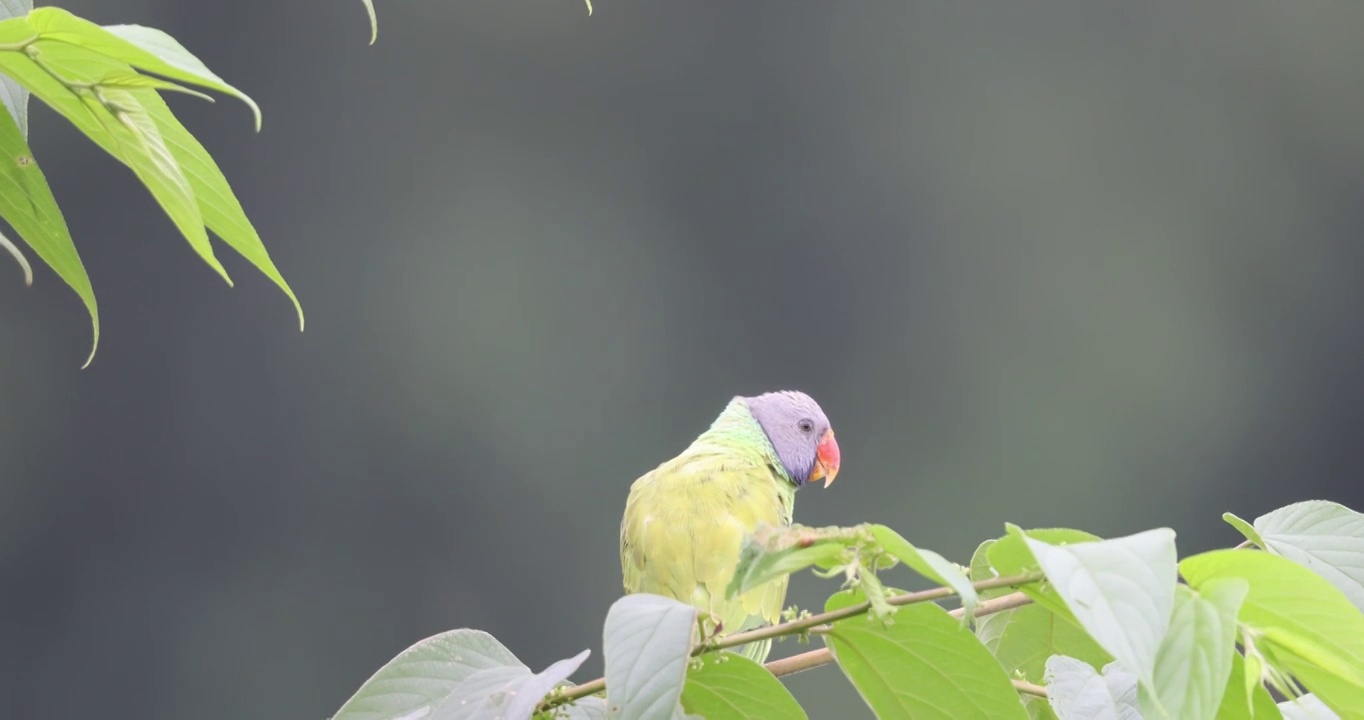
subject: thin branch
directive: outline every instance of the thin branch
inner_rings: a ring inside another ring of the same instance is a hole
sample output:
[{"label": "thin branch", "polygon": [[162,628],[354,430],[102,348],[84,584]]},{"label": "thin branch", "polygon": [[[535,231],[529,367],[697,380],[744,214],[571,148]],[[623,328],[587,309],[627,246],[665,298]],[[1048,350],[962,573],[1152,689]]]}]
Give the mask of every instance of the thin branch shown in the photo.
[{"label": "thin branch", "polygon": [[[837,621],[864,614],[870,610],[872,604],[864,602],[852,606],[750,631],[724,636],[716,641],[699,645],[690,653],[694,656],[770,638],[801,634]],[[538,710],[544,711],[556,706],[598,693],[605,689],[605,678],[599,678],[574,687],[542,703]],[[976,591],[1018,586],[1042,581],[1045,577],[1041,572],[999,577],[973,583]],[[889,604],[897,606],[934,601],[957,595],[951,588],[941,587],[924,591],[899,595],[886,599]],[[976,611],[977,616],[989,614],[1030,602],[1021,592],[982,602]],[[805,662],[811,662],[819,652],[827,656],[821,661],[780,673],[773,671],[778,676],[795,672],[831,662],[832,658],[825,648],[786,659],[788,661],[809,656]],[[963,610],[959,609],[951,612],[959,617]],[[770,671],[773,665],[785,661],[775,661],[767,666]]]}]

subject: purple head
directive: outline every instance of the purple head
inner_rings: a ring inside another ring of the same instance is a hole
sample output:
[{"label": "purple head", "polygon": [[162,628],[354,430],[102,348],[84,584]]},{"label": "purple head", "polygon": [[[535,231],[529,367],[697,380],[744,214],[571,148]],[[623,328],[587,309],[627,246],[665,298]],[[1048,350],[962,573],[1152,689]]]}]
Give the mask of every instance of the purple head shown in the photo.
[{"label": "purple head", "polygon": [[743,399],[773,446],[790,479],[798,486],[823,478],[825,487],[829,487],[838,471],[841,458],[831,425],[820,406],[806,394],[795,391],[779,391]]}]

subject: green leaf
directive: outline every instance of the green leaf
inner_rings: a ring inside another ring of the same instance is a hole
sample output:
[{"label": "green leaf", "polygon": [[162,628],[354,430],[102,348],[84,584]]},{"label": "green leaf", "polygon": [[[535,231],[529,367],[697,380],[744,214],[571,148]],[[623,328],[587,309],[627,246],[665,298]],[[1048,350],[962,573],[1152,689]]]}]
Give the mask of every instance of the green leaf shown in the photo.
[{"label": "green leaf", "polygon": [[1225,521],[1230,524],[1245,536],[1247,540],[1257,546],[1264,547],[1264,542],[1260,535],[1252,525],[1243,519],[1230,512],[1225,512],[1222,517]]},{"label": "green leaf", "polygon": [[[991,566],[989,556],[990,548],[999,541],[991,539],[981,543],[972,555],[969,566],[970,572],[970,578],[974,583],[992,579],[998,576]],[[994,588],[977,592],[979,597],[985,599],[1000,596],[1011,591],[1007,588]]]},{"label": "green leaf", "polygon": [[1211,581],[1223,578],[1241,578],[1248,582],[1250,588],[1238,615],[1241,623],[1251,629],[1254,646],[1279,670],[1290,674],[1344,718],[1364,718],[1364,684],[1359,683],[1359,672],[1364,666],[1364,617],[1336,586],[1303,566],[1265,551],[1221,550],[1188,557],[1180,563],[1180,571],[1191,586],[1200,591]]},{"label": "green leaf", "polygon": [[1340,716],[1336,714],[1317,697],[1311,694],[1307,694],[1296,699],[1282,702],[1277,706],[1285,720],[1339,720]]},{"label": "green leaf", "polygon": [[1035,604],[988,615],[978,620],[977,635],[1010,675],[1017,673],[1030,682],[1043,683],[1046,660],[1053,655],[1064,655],[1078,659],[1094,666],[1101,666],[1113,660],[1090,636],[1071,619],[1053,612],[1045,607]]},{"label": "green leaf", "polygon": [[729,652],[704,654],[688,673],[681,699],[682,706],[686,712],[706,718],[741,720],[772,720],[803,719],[808,716],[783,684],[761,665],[745,657]]},{"label": "green leaf", "polygon": [[176,118],[160,96],[150,91],[135,91],[136,95],[153,119],[164,140],[187,177],[206,226],[280,288],[291,301],[298,316],[301,332],[304,327],[304,314],[297,297],[278,270],[223,174],[209,153]]},{"label": "green leaf", "polygon": [[569,705],[563,706],[555,709],[554,713],[544,713],[534,716],[538,719],[549,720],[608,720],[607,706],[604,700],[598,697],[586,697],[578,700]]},{"label": "green leaf", "polygon": [[611,717],[626,720],[669,720],[677,707],[685,679],[692,639],[697,617],[697,608],[659,595],[640,593],[625,596],[615,602],[608,611],[604,632],[605,678],[607,686],[607,703]]},{"label": "green leaf", "polygon": [[1244,580],[1229,578],[1208,582],[1198,594],[1183,584],[1178,586],[1169,628],[1160,645],[1155,668],[1155,687],[1159,690],[1156,703],[1143,692],[1142,714],[1149,720],[1162,717],[1181,718],[1208,718],[1215,715],[1228,685],[1237,632],[1236,616],[1249,587]]},{"label": "green leaf", "polygon": [[883,550],[896,558],[922,576],[940,585],[954,590],[962,600],[964,611],[961,622],[966,623],[972,618],[979,603],[979,597],[970,580],[957,566],[933,551],[919,549],[893,530],[883,525],[873,524],[870,528],[873,537]]},{"label": "green leaf", "polygon": [[417,713],[426,714],[475,673],[493,668],[514,669],[529,675],[529,670],[508,650],[487,632],[460,628],[424,639],[405,650],[382,667],[361,686],[330,720],[384,720],[397,717],[418,717]]},{"label": "green leaf", "polygon": [[[1015,526],[1009,525],[1010,533],[994,542],[987,550],[989,564],[994,574],[1000,576],[1039,571],[1040,567]],[[1083,531],[1061,528],[1045,528],[1026,531],[1029,537],[1056,545],[1064,546],[1070,544],[1094,542],[1101,539],[1097,536]],[[1035,583],[1021,587],[1021,591],[1043,606],[1065,617],[1073,619],[1073,614],[1056,592],[1052,583]]]},{"label": "green leaf", "polygon": [[157,29],[134,25],[100,26],[55,7],[42,7],[28,14],[28,23],[38,37],[83,48],[131,66],[172,79],[216,90],[240,99],[252,109],[256,129],[260,130],[261,118],[259,107],[249,96],[225,82],[171,36]]},{"label": "green leaf", "polygon": [[1232,669],[1215,720],[1281,720],[1282,716],[1269,693],[1260,682],[1258,671],[1253,670],[1247,674],[1247,661],[1238,653],[1231,653]]},{"label": "green leaf", "polygon": [[433,708],[429,714],[424,712],[418,716],[426,720],[488,720],[506,715],[511,717],[508,711],[511,702],[516,696],[516,688],[532,676],[528,669],[521,667],[497,667],[477,672],[462,683],[446,698]]},{"label": "green leaf", "polygon": [[371,33],[370,44],[373,45],[377,39],[377,18],[374,6],[372,0],[362,0],[365,6],[371,27]]},{"label": "green leaf", "polygon": [[108,73],[100,80],[98,84],[105,87],[146,88],[185,94],[214,103],[213,97],[169,81],[142,74],[130,68],[125,70],[119,70]]},{"label": "green leaf", "polygon": [[[89,278],[73,243],[63,216],[44,176],[21,132],[9,114],[0,112],[0,214],[36,253],[82,300],[91,318],[93,338],[91,350],[85,366],[93,359],[99,340],[99,318],[98,309]],[[24,260],[26,280],[31,283],[32,275]]]},{"label": "green leaf", "polygon": [[[214,255],[192,187],[139,96],[151,91],[96,87],[76,94],[83,111],[72,109],[72,114],[88,119],[93,118],[102,132],[87,133],[115,156],[129,166],[151,193],[200,257],[231,285],[231,280]],[[126,64],[77,46],[51,41],[40,41],[34,44],[45,67],[56,73],[68,83],[96,83],[109,73],[132,72]],[[30,85],[30,89],[47,102],[47,96],[43,89]],[[59,94],[70,95],[71,91],[62,86]],[[0,62],[9,53],[0,53]]]},{"label": "green leaf", "polygon": [[[13,79],[0,74],[0,98],[19,129],[21,137],[27,139],[28,129],[28,109],[29,91]],[[23,16],[32,11],[32,0],[0,0],[0,20]]]},{"label": "green leaf", "polygon": [[1286,506],[1255,519],[1255,527],[1261,539],[1255,542],[1269,551],[1305,566],[1325,578],[1345,594],[1356,607],[1364,611],[1364,515],[1337,503],[1325,501],[1305,501]]},{"label": "green leaf", "polygon": [[1025,542],[1056,592],[1082,627],[1122,666],[1136,674],[1144,686],[1152,687],[1158,648],[1169,626],[1177,580],[1175,533],[1166,527],[1120,538],[1061,546],[1024,536]]},{"label": "green leaf", "polygon": [[498,667],[481,671],[469,677],[461,684],[427,716],[431,720],[481,720],[492,717],[507,718],[530,718],[546,694],[578,669],[591,651],[585,650],[576,656],[555,662],[539,674],[532,675],[525,667]]},{"label": "green leaf", "polygon": [[746,536],[733,577],[726,590],[726,597],[731,598],[776,579],[813,566],[827,569],[837,563],[844,550],[863,542],[865,533],[861,528],[815,528],[796,525],[784,528],[765,526]]},{"label": "green leaf", "polygon": [[[1098,668],[1113,659],[1079,626],[1069,612],[1058,613],[1039,603],[985,615],[976,619],[976,635],[1012,677],[1016,673],[1032,683],[1043,683],[1046,659],[1053,655],[1064,655],[1079,659]],[[971,565],[971,580],[977,582],[998,576],[989,561],[989,553],[996,540],[988,540],[981,544],[973,555]],[[1034,718],[1053,716],[1049,704],[1043,702],[1025,702]],[[1007,593],[1009,589],[995,589],[981,594],[987,598]],[[1067,538],[1083,537],[1088,542],[1094,536],[1067,534]],[[1026,547],[1014,537],[1022,553],[1026,553]],[[1035,562],[1028,553],[1027,562]],[[1053,533],[1052,538],[1064,539]]]},{"label": "green leaf", "polygon": [[[944,719],[977,718],[1025,720],[1029,717],[1007,675],[970,632],[938,605],[925,603],[902,606],[888,622],[862,615],[838,621],[823,636],[839,666],[878,718]],[[858,591],[835,594],[825,606],[828,611],[860,603],[866,597]]]},{"label": "green leaf", "polygon": [[1050,704],[1059,720],[1143,720],[1138,708],[1138,677],[1115,662],[1105,666],[1101,675],[1088,664],[1076,659],[1057,655],[1046,662],[1046,681]]}]

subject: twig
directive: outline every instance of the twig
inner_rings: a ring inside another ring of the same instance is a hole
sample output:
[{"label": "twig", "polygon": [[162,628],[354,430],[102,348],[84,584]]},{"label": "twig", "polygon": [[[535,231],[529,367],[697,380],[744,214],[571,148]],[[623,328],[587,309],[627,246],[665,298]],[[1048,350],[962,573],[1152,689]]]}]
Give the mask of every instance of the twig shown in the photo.
[{"label": "twig", "polygon": [[[867,613],[872,606],[868,601],[859,604],[771,626],[725,636],[714,642],[700,645],[691,652],[693,656],[769,638],[800,634],[837,621]],[[605,678],[599,678],[574,687],[542,703],[537,711],[543,711],[605,690]],[[934,601],[957,595],[951,588],[941,587],[924,591],[899,595],[886,599],[889,604],[897,606]],[[973,583],[977,591],[1025,585],[1043,580],[1045,576],[1039,572],[1000,577]],[[1030,602],[1021,592],[981,602],[975,615],[986,615]],[[773,671],[778,677],[832,662],[832,657],[825,648],[767,664],[769,671],[776,664],[804,657],[809,664],[782,672]],[[959,617],[963,610],[959,609],[951,612]],[[818,661],[815,656],[822,652],[825,657]]]}]

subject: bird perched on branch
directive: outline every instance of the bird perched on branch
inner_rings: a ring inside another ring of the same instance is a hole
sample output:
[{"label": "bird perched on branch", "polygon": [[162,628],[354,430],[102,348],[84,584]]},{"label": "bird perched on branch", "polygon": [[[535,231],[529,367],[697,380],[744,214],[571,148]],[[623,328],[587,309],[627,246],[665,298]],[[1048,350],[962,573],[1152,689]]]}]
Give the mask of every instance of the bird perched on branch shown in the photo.
[{"label": "bird perched on branch", "polygon": [[[761,522],[777,528],[791,526],[795,490],[820,478],[828,488],[840,468],[840,451],[830,424],[820,406],[804,392],[785,391],[732,399],[715,421],[681,453],[633,482],[621,526],[620,547],[625,592],[658,594],[692,604],[718,621],[716,630],[723,634],[738,633],[778,621],[788,585],[784,576],[728,600],[724,592],[734,574],[745,533],[752,533]],[[770,638],[734,649],[761,664],[772,645]]]}]

